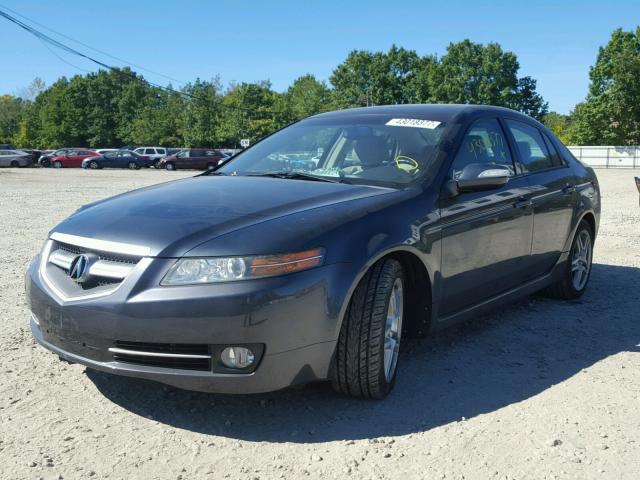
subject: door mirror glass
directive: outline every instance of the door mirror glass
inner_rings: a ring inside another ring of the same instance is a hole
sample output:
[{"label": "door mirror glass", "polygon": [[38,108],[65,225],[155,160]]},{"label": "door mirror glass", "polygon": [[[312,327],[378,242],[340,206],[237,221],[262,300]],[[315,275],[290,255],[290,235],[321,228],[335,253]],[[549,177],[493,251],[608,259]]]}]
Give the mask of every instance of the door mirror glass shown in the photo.
[{"label": "door mirror glass", "polygon": [[465,166],[457,180],[457,187],[460,192],[474,191],[478,191],[498,188],[506,184],[513,175],[513,171],[511,167],[504,165],[480,163],[473,163]]}]

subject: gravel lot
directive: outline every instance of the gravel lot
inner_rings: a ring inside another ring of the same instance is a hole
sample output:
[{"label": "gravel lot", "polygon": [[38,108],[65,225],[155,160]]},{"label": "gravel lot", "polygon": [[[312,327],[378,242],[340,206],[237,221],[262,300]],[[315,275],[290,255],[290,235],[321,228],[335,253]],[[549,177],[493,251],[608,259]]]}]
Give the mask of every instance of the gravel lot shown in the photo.
[{"label": "gravel lot", "polygon": [[405,344],[396,390],[383,402],[356,401],[335,394],[324,384],[258,396],[222,396],[186,392],[156,384],[89,371],[78,365],[66,365],[31,340],[22,278],[26,263],[39,249],[49,229],[82,204],[134,188],[193,174],[158,171],[95,171],[36,169],[1,169],[0,174],[0,223],[4,248],[0,249],[0,479],[66,478],[159,479],[227,478],[250,479],[288,478],[517,479],[577,478],[636,479],[640,476],[640,208],[631,170],[599,171],[604,203],[590,287],[581,301],[569,303],[534,296],[494,314],[430,338]]}]

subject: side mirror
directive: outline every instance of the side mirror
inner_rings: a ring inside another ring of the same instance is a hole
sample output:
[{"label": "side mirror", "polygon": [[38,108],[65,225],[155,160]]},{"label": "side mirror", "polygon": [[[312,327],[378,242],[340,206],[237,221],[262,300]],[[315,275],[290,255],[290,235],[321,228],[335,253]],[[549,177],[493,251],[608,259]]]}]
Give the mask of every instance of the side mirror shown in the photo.
[{"label": "side mirror", "polygon": [[446,196],[451,197],[455,196],[462,192],[469,192],[489,190],[499,188],[505,185],[513,175],[513,171],[508,166],[493,164],[468,164],[460,174],[457,179],[450,180],[444,185],[443,192]]}]

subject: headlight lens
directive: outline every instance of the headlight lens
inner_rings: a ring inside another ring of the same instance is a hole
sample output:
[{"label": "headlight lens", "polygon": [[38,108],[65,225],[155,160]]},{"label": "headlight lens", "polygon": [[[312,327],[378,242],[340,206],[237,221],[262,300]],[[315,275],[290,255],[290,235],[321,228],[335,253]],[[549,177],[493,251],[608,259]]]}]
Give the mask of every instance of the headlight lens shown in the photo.
[{"label": "headlight lens", "polygon": [[167,286],[212,283],[276,276],[308,269],[321,265],[324,259],[324,249],[313,249],[297,253],[263,256],[231,257],[196,258],[182,258],[173,265],[161,281],[161,285]]}]

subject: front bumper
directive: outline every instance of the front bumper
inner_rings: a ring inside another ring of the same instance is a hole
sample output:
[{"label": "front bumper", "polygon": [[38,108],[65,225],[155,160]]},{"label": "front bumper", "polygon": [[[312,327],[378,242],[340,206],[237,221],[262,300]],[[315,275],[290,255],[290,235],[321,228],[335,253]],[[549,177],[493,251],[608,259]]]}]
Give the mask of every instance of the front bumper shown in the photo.
[{"label": "front bumper", "polygon": [[[277,390],[293,385],[327,379],[338,333],[340,308],[330,290],[333,280],[341,274],[340,265],[330,265],[286,276],[224,284],[181,287],[157,287],[157,274],[172,260],[155,258],[147,270],[134,275],[112,294],[98,298],[63,301],[40,278],[37,257],[29,267],[26,278],[27,299],[32,312],[31,327],[35,339],[42,345],[66,360],[105,372],[153,380],[189,390],[226,393],[256,393]],[[220,373],[209,371],[159,367],[119,361],[109,350],[119,341],[182,344],[264,344],[264,353],[255,371],[248,373]]]}]

